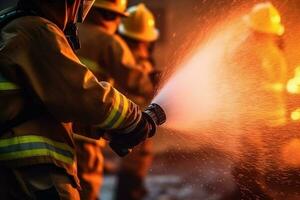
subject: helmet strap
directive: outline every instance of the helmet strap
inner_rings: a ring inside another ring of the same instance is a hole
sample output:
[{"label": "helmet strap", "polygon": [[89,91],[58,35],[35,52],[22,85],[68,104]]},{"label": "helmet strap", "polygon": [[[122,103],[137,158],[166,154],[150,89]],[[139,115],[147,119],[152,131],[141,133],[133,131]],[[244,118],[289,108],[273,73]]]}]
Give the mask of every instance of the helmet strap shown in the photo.
[{"label": "helmet strap", "polygon": [[70,46],[71,46],[74,51],[80,49],[81,45],[80,46],[80,41],[78,35],[78,28],[76,24],[77,23],[70,23],[72,24],[68,24],[64,32],[66,37],[68,41]]}]

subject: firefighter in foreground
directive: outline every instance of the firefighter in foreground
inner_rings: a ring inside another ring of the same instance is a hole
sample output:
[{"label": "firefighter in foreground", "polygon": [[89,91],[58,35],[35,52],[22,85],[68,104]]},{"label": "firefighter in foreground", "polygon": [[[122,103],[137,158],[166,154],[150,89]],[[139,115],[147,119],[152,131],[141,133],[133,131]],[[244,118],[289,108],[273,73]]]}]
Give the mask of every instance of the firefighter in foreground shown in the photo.
[{"label": "firefighter in foreground", "polygon": [[[155,125],[149,117],[151,113],[141,112],[138,106],[130,101],[107,82],[99,82],[86,67],[82,64],[72,50],[79,47],[76,35],[76,22],[83,20],[93,2],[89,0],[19,0],[17,8],[1,12],[0,87],[0,126],[0,162],[1,184],[0,199],[80,199],[77,189],[80,185],[77,178],[76,159],[73,140],[72,122],[87,124],[107,131],[106,137],[110,139],[110,145],[119,153],[133,147],[155,133]],[[88,133],[88,137],[100,138],[101,134],[97,130],[96,134]]]},{"label": "firefighter in foreground", "polygon": [[[138,66],[130,50],[124,41],[118,36],[115,33],[122,18],[127,17],[128,13],[126,12],[127,4],[127,0],[118,0],[114,1],[104,0],[96,0],[87,18],[86,22],[79,27],[79,35],[81,39],[82,48],[78,52],[79,57],[82,62],[86,64],[93,73],[99,79],[109,81],[115,87],[131,98],[130,91],[137,91],[137,95],[144,95],[150,97],[153,91],[150,78]],[[103,156],[101,150],[104,144],[100,142],[93,142],[79,139],[77,140],[78,148],[78,155],[79,159],[78,166],[79,175],[83,189],[80,193],[82,199],[97,199],[102,182],[103,174]]]},{"label": "firefighter in foreground", "polygon": [[241,132],[241,160],[236,166],[233,172],[239,188],[239,194],[233,199],[273,199],[267,191],[268,187],[274,183],[268,181],[280,171],[277,152],[280,139],[286,134],[281,131],[285,126],[287,122],[286,115],[285,90],[285,86],[287,79],[287,64],[281,48],[281,40],[285,30],[281,22],[281,17],[278,11],[270,2],[255,5],[249,13],[243,19],[243,23],[246,31],[240,37],[244,37],[243,41],[233,54],[231,66],[235,66],[230,74],[232,86],[237,99],[235,100],[239,114],[237,118]]},{"label": "firefighter in foreground", "polygon": [[[159,73],[154,67],[154,61],[152,57],[154,42],[159,38],[159,33],[155,26],[155,20],[150,10],[143,4],[139,4],[128,9],[129,16],[123,19],[119,27],[119,33],[128,45],[138,65],[145,75],[151,77],[153,85],[156,86]],[[153,144],[151,140],[147,140],[138,146],[131,154],[124,158],[123,158],[118,176],[118,183],[116,193],[116,200],[142,200],[146,195],[146,189],[144,185],[144,180],[152,163],[153,155]],[[139,95],[135,95],[135,93],[131,93],[134,102],[138,103],[141,107],[145,107],[152,99]]]}]

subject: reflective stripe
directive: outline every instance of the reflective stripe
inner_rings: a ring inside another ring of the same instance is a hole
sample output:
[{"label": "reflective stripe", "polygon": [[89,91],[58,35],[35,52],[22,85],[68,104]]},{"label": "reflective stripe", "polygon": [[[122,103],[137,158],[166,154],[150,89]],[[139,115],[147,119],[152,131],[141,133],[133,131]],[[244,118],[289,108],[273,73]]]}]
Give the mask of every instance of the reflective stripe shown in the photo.
[{"label": "reflective stripe", "polygon": [[90,59],[82,57],[79,57],[80,61],[90,70],[94,72],[105,74],[107,74],[104,69],[100,67],[98,63]]},{"label": "reflective stripe", "polygon": [[0,160],[11,160],[31,157],[42,156],[46,156],[51,157],[57,160],[71,165],[74,161],[74,151],[71,147],[66,144],[59,142],[54,141],[40,136],[34,136],[23,136],[6,139],[0,139]]},{"label": "reflective stripe", "polygon": [[11,82],[0,82],[0,91],[11,90],[15,90],[20,89],[17,85]]},{"label": "reflective stripe", "polygon": [[111,127],[110,125],[113,119],[117,113],[118,111],[119,113],[120,100],[120,96],[119,91],[118,93],[115,89],[114,91],[115,95],[115,101],[112,109],[109,115],[106,119],[101,125],[100,123],[100,126],[105,128],[109,128]]},{"label": "reflective stripe", "polygon": [[127,98],[125,97],[117,91],[115,90],[115,101],[112,109],[108,117],[107,118],[100,126],[106,128],[117,128],[124,120],[128,110],[129,104]]},{"label": "reflective stripe", "polygon": [[0,91],[3,90],[16,90],[20,88],[14,83],[7,80],[0,74]]},{"label": "reflective stripe", "polygon": [[82,63],[89,69],[93,71],[96,71],[96,73],[99,69],[99,67],[97,63],[89,59],[83,57],[79,57],[79,58],[81,62]]},{"label": "reflective stripe", "polygon": [[122,113],[124,109],[124,99],[122,95],[120,94],[119,93],[120,99],[119,109],[118,112],[116,112],[113,118],[110,123],[111,128],[115,128],[117,127],[116,122],[122,117]]},{"label": "reflective stripe", "polygon": [[123,122],[128,111],[129,105],[129,103],[126,97],[122,95],[121,96],[123,100],[122,103],[123,101],[123,106],[122,110],[123,109],[121,114],[120,115],[118,119],[115,123],[114,128],[119,127],[122,122]]}]

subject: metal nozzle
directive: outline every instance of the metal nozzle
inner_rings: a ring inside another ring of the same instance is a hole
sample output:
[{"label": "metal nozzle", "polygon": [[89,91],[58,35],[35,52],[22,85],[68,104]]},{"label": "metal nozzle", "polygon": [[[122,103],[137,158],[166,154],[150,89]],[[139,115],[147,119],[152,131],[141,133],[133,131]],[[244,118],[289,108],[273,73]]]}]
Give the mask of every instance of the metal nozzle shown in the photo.
[{"label": "metal nozzle", "polygon": [[157,126],[161,125],[166,122],[166,115],[164,111],[158,104],[154,103],[150,104],[149,106],[144,112],[148,114],[153,120]]}]

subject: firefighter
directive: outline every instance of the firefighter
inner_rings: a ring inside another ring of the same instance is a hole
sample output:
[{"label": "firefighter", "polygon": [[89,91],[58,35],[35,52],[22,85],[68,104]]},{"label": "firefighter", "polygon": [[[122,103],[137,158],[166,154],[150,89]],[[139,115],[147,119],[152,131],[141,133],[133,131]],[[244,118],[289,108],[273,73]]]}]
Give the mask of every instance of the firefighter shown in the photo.
[{"label": "firefighter", "polygon": [[[114,1],[106,0],[96,0],[87,18],[86,22],[79,27],[79,35],[81,39],[81,44],[82,48],[77,52],[81,61],[86,64],[93,73],[98,79],[105,80],[109,82],[132,99],[130,91],[135,91],[138,95],[151,96],[153,91],[153,87],[150,79],[137,64],[130,50],[124,41],[115,33],[122,18],[127,17],[128,13],[126,12],[127,4],[127,0],[118,0]],[[78,169],[82,187],[80,194],[82,199],[95,199],[101,195],[99,193],[102,182],[103,174],[103,157],[101,150],[104,146],[103,142],[94,142],[78,139],[77,141],[79,162],[78,163]]]},{"label": "firefighter", "polygon": [[[79,60],[73,51],[80,46],[76,31],[76,22],[83,21],[94,0],[19,0],[17,7],[2,11],[0,26],[1,31],[0,68],[0,159],[1,186],[0,199],[65,199],[72,200],[80,199],[77,189],[79,185],[77,175],[75,149],[73,138],[72,122],[90,125],[95,129],[101,129],[106,130],[106,137],[111,139],[111,147],[132,148],[147,137],[153,127],[137,105],[132,102],[106,82],[99,82],[93,75]],[[85,132],[88,137],[100,138],[102,131]]]},{"label": "firefighter", "polygon": [[[128,9],[129,16],[123,19],[119,27],[119,33],[126,42],[134,56],[135,59],[141,70],[147,75],[154,78],[156,78],[151,75],[158,76],[158,70],[154,69],[154,61],[152,56],[154,43],[159,37],[159,32],[155,26],[155,20],[153,15],[149,9],[143,4],[138,4],[140,5],[133,6]],[[146,189],[144,185],[144,180],[152,163],[153,155],[153,144],[151,140],[148,140],[137,147],[131,154],[124,158],[123,158],[118,176],[118,182],[116,192],[116,200],[142,200],[146,195]],[[138,92],[131,94],[131,97],[135,97],[133,101],[137,102],[143,107],[148,104],[151,99],[140,95],[134,95]],[[157,82],[156,79],[153,79],[153,85],[155,86]]]},{"label": "firefighter", "polygon": [[241,36],[243,42],[235,50],[231,59],[232,62],[230,66],[235,66],[230,73],[232,88],[236,98],[234,102],[238,115],[237,119],[241,133],[241,146],[242,152],[241,159],[234,170],[234,175],[239,187],[239,198],[244,199],[273,199],[266,191],[265,181],[268,179],[267,170],[274,167],[271,163],[277,158],[269,156],[274,154],[274,147],[270,141],[276,135],[280,134],[280,129],[286,125],[285,85],[287,80],[287,64],[279,42],[285,32],[279,12],[270,2],[256,4],[247,15],[243,17],[243,23],[245,30]]},{"label": "firefighter", "polygon": [[[79,30],[79,33],[82,38],[82,47],[78,52],[79,56],[84,63],[89,63],[89,67],[96,77],[103,77],[121,91],[127,95],[130,91],[138,92],[139,95],[152,96],[153,89],[150,78],[146,76],[137,64],[130,50],[125,42],[115,33],[121,21],[121,17],[127,17],[129,13],[125,12],[127,3],[127,0],[119,0],[115,1],[105,0],[97,0],[90,13],[87,18],[87,22],[82,25]],[[114,78],[118,76],[118,80]]]}]

